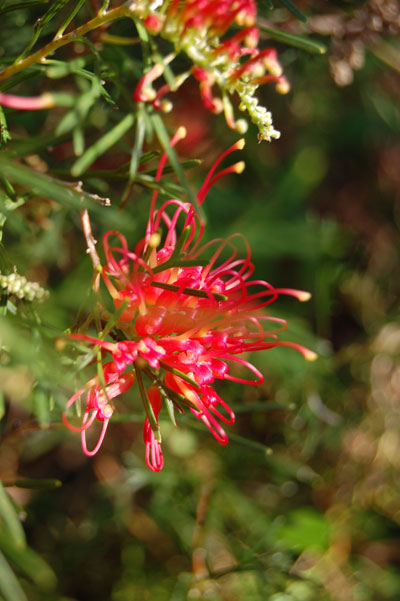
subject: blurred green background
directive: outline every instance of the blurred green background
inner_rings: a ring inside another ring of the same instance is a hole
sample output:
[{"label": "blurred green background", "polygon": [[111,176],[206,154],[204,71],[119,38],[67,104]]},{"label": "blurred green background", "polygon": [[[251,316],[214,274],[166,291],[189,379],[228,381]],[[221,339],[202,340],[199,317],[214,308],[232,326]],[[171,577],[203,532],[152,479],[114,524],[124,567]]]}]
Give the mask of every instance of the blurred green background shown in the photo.
[{"label": "blurred green background", "polygon": [[[132,246],[142,236],[151,190],[145,180],[128,189],[126,174],[107,180],[100,173],[129,162],[136,131],[131,131],[77,178],[70,171],[82,152],[132,109],[130,95],[140,75],[140,48],[92,40],[92,45],[60,50],[45,67],[38,66],[12,80],[11,94],[34,95],[50,90],[79,95],[76,105],[33,113],[4,109],[11,137],[0,158],[4,223],[1,272],[16,270],[51,291],[44,304],[12,310],[6,304],[1,321],[0,377],[2,393],[0,475],[8,494],[0,488],[0,598],[35,601],[213,600],[218,601],[391,601],[400,598],[400,413],[399,226],[400,170],[400,80],[399,75],[400,47],[393,30],[377,29],[372,37],[346,32],[345,24],[397,3],[393,2],[298,2],[310,20],[305,26],[280,2],[271,14],[266,3],[260,3],[261,15],[279,29],[319,40],[329,48],[324,56],[274,42],[292,89],[284,98],[265,85],[258,92],[282,134],[280,141],[258,144],[256,128],[248,130],[244,152],[245,173],[226,177],[211,190],[204,207],[207,218],[206,239],[241,232],[249,239],[258,277],[278,286],[309,290],[313,296],[308,304],[282,298],[271,307],[271,314],[289,320],[287,338],[309,346],[320,355],[311,365],[288,347],[262,352],[251,358],[265,376],[265,383],[256,388],[228,382],[217,389],[236,411],[237,423],[229,430],[230,444],[223,448],[192,419],[181,419],[177,429],[160,413],[165,466],[161,473],[152,473],[145,467],[139,395],[134,391],[123,396],[100,453],[91,460],[81,453],[79,438],[60,425],[61,410],[79,383],[72,351],[60,337],[90,305],[91,267],[80,228],[78,200],[68,192],[81,179],[85,193],[111,198],[111,208],[92,201],[92,223],[97,239],[110,227],[120,228]],[[192,189],[197,190],[214,159],[238,138],[220,117],[212,117],[200,104],[196,84],[188,82],[175,97],[175,110],[164,118],[167,129],[186,124],[189,137],[176,148],[180,159],[201,158],[203,164],[186,172]],[[30,41],[34,23],[46,10],[40,4],[6,11],[13,3],[0,3],[0,44],[4,66],[13,61]],[[113,23],[109,34],[136,37],[131,21]],[[366,52],[362,68],[351,71],[351,48]],[[41,481],[38,489],[10,486],[21,478]],[[327,30],[333,16],[343,25],[342,36]],[[96,2],[86,5],[76,23],[85,21]],[[43,43],[57,28],[50,23],[41,35]],[[155,137],[146,139],[145,150],[158,148]],[[337,70],[338,66],[354,79],[341,82]],[[56,188],[47,188],[41,174],[47,174]],[[117,211],[124,193],[128,199],[123,212]],[[156,159],[146,168],[149,175],[158,163]],[[95,83],[100,76],[107,82],[104,88]],[[173,174],[165,183],[177,185]]]}]

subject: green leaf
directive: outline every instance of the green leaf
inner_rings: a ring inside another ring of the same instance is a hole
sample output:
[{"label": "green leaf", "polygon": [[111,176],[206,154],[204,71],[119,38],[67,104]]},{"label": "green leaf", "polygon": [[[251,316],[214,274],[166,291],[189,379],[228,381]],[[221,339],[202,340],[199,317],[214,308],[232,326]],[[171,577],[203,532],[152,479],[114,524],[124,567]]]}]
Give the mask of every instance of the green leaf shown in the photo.
[{"label": "green leaf", "polygon": [[196,208],[201,216],[203,216],[194,194],[189,184],[183,169],[178,160],[175,150],[171,147],[169,135],[159,114],[151,114],[151,120],[156,134],[161,144],[168,156],[168,158],[182,185],[186,193],[188,198]]},{"label": "green leaf", "polygon": [[73,148],[75,156],[79,156],[79,157],[83,154],[85,146],[85,140],[84,133],[82,128],[79,124],[73,129],[72,136]]},{"label": "green leaf", "polygon": [[14,189],[10,183],[3,174],[0,173],[0,182],[4,189],[7,195],[7,200],[15,201],[17,200],[16,193]]},{"label": "green leaf", "polygon": [[66,62],[53,59],[46,60],[46,66],[49,65],[45,70],[46,76],[52,79],[60,79],[65,77],[71,74],[76,74],[80,72],[85,66],[87,61],[86,60],[87,57],[80,57]]},{"label": "green leaf", "polygon": [[61,137],[57,136],[53,131],[42,135],[29,138],[19,138],[14,136],[8,147],[10,151],[18,156],[23,156],[31,154],[55,145],[60,144],[70,139],[68,134]]},{"label": "green leaf", "polygon": [[174,404],[172,400],[170,399],[164,394],[163,397],[167,411],[170,420],[175,427],[177,426],[177,422],[176,421]]},{"label": "green leaf", "polygon": [[37,20],[34,26],[34,32],[31,40],[23,52],[18,58],[16,62],[18,62],[24,58],[25,58],[36,42],[39,38],[44,27],[56,16],[59,11],[69,0],[55,0],[43,16]]},{"label": "green leaf", "polygon": [[103,88],[100,82],[95,78],[91,81],[91,85],[90,89],[82,94],[76,99],[75,106],[62,117],[57,126],[55,131],[56,135],[60,136],[70,131],[79,125],[83,127],[86,123],[86,119],[89,111],[92,108],[96,101],[102,93]]},{"label": "green leaf", "polygon": [[134,180],[140,160],[140,156],[143,148],[143,144],[145,132],[145,124],[140,111],[138,114],[134,146],[132,150],[131,159],[129,169],[129,176],[130,182]]},{"label": "green leaf", "polygon": [[24,2],[14,3],[16,4],[11,4],[3,8],[1,8],[0,12],[0,16],[8,12],[14,11],[15,10],[26,9],[26,8],[42,4],[46,4],[49,0],[25,0]]},{"label": "green leaf", "polygon": [[311,53],[318,54],[325,54],[327,49],[325,45],[310,39],[304,36],[300,36],[291,34],[264,26],[262,24],[258,24],[259,29],[269,35],[269,37],[275,40]]},{"label": "green leaf", "polygon": [[292,511],[288,516],[288,523],[279,528],[277,534],[278,539],[284,546],[298,551],[302,551],[308,548],[317,548],[324,549],[328,549],[331,530],[331,526],[325,517],[314,509],[308,508],[303,508]]},{"label": "green leaf", "polygon": [[25,534],[18,516],[8,495],[5,491],[2,483],[0,483],[0,516],[3,520],[8,531],[12,537],[14,542],[17,547],[23,549],[26,545]]},{"label": "green leaf", "polygon": [[62,482],[57,479],[38,479],[26,478],[22,478],[11,482],[3,482],[4,487],[9,487],[14,486],[20,488],[32,489],[37,490],[46,490],[51,489],[58,488],[62,486]]},{"label": "green leaf", "polygon": [[35,414],[39,423],[42,428],[48,428],[50,421],[50,417],[48,395],[44,391],[40,389],[36,389],[34,393],[32,406],[34,414]]},{"label": "green leaf", "polygon": [[291,0],[277,0],[284,6],[294,15],[300,20],[304,22],[308,21],[307,20],[307,16],[306,18],[293,3]]},{"label": "green leaf", "polygon": [[56,577],[53,571],[43,559],[34,551],[28,547],[21,549],[16,546],[12,538],[5,536],[4,532],[0,532],[0,547],[5,555],[17,566],[20,571],[34,582],[39,587],[46,590],[54,588],[56,584]]},{"label": "green leaf", "polygon": [[103,154],[121,138],[133,125],[135,120],[135,116],[131,114],[127,114],[117,125],[98,140],[75,162],[71,168],[71,174],[75,177],[80,176],[97,158]]},{"label": "green leaf", "polygon": [[56,39],[61,36],[62,36],[65,30],[74,18],[81,8],[85,2],[87,0],[78,0],[78,1],[75,6],[71,12],[63,22],[59,29],[58,30],[55,36],[55,40]]},{"label": "green leaf", "polygon": [[11,136],[8,130],[7,125],[6,119],[2,108],[0,105],[0,148],[1,148],[6,145],[9,140],[11,140]]},{"label": "green leaf", "polygon": [[72,208],[79,210],[86,207],[95,210],[101,207],[94,201],[90,194],[84,192],[72,187],[66,182],[59,181],[21,165],[5,156],[0,156],[0,171],[7,174],[8,178],[11,182],[25,187],[34,193],[49,198],[59,203],[68,208]]},{"label": "green leaf", "polygon": [[0,592],[4,597],[5,601],[28,601],[28,600],[17,579],[14,573],[3,555],[0,551]]}]

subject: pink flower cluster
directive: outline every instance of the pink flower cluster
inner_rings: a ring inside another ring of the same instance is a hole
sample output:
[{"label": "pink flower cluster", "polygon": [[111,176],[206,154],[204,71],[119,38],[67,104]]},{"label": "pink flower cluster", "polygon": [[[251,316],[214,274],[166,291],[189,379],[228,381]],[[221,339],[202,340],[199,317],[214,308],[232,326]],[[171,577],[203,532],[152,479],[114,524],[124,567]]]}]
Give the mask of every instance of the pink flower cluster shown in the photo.
[{"label": "pink flower cluster", "polygon": [[[228,439],[223,426],[233,424],[235,417],[229,406],[213,389],[216,380],[230,380],[252,385],[263,383],[263,377],[257,368],[241,355],[253,351],[269,349],[278,346],[292,346],[311,361],[316,355],[301,345],[278,340],[278,333],[287,327],[286,321],[261,312],[283,293],[306,301],[310,295],[303,291],[275,288],[266,281],[252,278],[254,268],[248,243],[241,234],[202,243],[204,225],[193,204],[175,199],[166,200],[156,209],[157,192],[153,193],[145,237],[130,251],[126,238],[119,231],[110,231],[105,234],[103,243],[106,263],[102,270],[103,280],[118,312],[114,317],[113,340],[93,337],[83,333],[73,334],[71,338],[83,340],[103,351],[111,359],[104,365],[102,385],[98,376],[70,398],[68,408],[86,391],[86,404],[81,427],[72,427],[64,413],[64,421],[71,429],[81,432],[83,450],[88,456],[97,453],[113,410],[111,400],[131,387],[136,379],[147,415],[144,427],[147,466],[152,470],[159,471],[163,464],[158,417],[163,401],[171,403],[178,412],[183,412],[185,407],[208,428],[219,443],[227,445]],[[197,195],[197,202],[201,204],[211,186],[224,174],[242,170],[243,164],[239,162],[215,174],[222,159],[235,150],[243,147],[242,139],[225,152],[214,164]],[[103,423],[100,438],[93,451],[87,450],[85,432],[96,419]],[[161,159],[156,179],[160,179],[166,156]],[[245,252],[240,255],[237,247],[240,242]],[[144,382],[146,378],[150,385],[147,391]],[[172,142],[179,139],[179,131]]]},{"label": "pink flower cluster", "polygon": [[[204,106],[213,113],[224,113],[228,126],[243,134],[247,127],[245,119],[235,120],[233,107],[230,98],[235,93],[239,98],[239,109],[248,113],[251,119],[259,128],[259,138],[268,140],[279,137],[279,132],[273,129],[271,114],[264,108],[259,105],[254,93],[259,85],[271,81],[275,82],[277,91],[281,93],[289,92],[289,84],[282,71],[275,48],[257,49],[259,39],[259,29],[255,26],[256,4],[253,0],[187,0],[183,2],[175,0],[167,0],[162,6],[154,9],[149,4],[149,11],[143,22],[152,35],[159,34],[174,44],[175,52],[160,60],[155,59],[154,65],[141,79],[134,92],[133,99],[139,102],[151,102],[156,109],[170,109],[171,103],[163,98],[167,93],[176,91],[191,73],[199,83],[200,93]],[[162,75],[170,62],[182,51],[186,53],[193,65],[191,69],[178,75],[172,81],[170,71],[168,81],[156,91],[152,84]],[[225,36],[233,24],[242,29],[230,37]]]}]

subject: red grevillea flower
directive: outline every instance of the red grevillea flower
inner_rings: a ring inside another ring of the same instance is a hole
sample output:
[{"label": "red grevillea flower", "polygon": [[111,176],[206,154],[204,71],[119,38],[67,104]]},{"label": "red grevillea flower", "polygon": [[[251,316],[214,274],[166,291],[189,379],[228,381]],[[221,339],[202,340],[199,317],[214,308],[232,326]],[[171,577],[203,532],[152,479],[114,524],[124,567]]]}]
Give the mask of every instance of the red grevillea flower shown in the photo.
[{"label": "red grevillea flower", "polygon": [[[213,113],[224,113],[228,126],[242,134],[247,130],[247,122],[243,119],[236,120],[230,97],[236,95],[239,100],[239,110],[246,112],[258,127],[260,141],[279,137],[279,133],[273,126],[271,113],[259,104],[255,94],[258,86],[270,81],[275,82],[277,91],[283,93],[289,92],[289,84],[282,71],[275,48],[258,49],[259,29],[254,25],[256,16],[256,2],[252,0],[167,0],[161,3],[148,2],[143,21],[150,35],[159,34],[174,45],[174,52],[161,59],[155,59],[152,67],[141,79],[133,94],[134,101],[151,102],[156,109],[171,110],[171,102],[165,99],[165,95],[178,89],[191,73],[199,83],[200,95],[204,106]],[[172,78],[169,66],[168,81],[155,90],[152,84],[162,76],[167,66],[182,51],[188,56],[193,66],[188,70]],[[227,33],[232,24],[241,29],[229,38]]]},{"label": "red grevillea flower", "polygon": [[[204,224],[193,204],[175,199],[166,200],[156,209],[157,191],[151,201],[145,237],[130,251],[126,238],[118,230],[105,233],[103,244],[106,262],[102,269],[102,278],[118,312],[112,316],[104,310],[104,315],[112,320],[112,340],[102,336],[94,337],[81,333],[73,334],[72,338],[85,341],[111,358],[104,368],[103,387],[97,376],[87,384],[86,407],[80,428],[72,428],[64,415],[67,426],[82,433],[83,451],[92,455],[99,447],[112,412],[111,400],[132,386],[135,374],[147,416],[144,427],[147,466],[156,471],[162,468],[161,438],[158,422],[158,414],[164,402],[180,413],[187,407],[196,418],[201,420],[221,445],[229,442],[224,427],[233,424],[235,417],[232,410],[212,387],[217,380],[228,380],[253,385],[263,383],[263,374],[242,355],[279,346],[292,347],[302,353],[307,360],[314,360],[315,353],[296,343],[279,340],[278,334],[287,327],[286,321],[271,316],[263,311],[282,294],[296,297],[300,301],[308,300],[310,294],[299,290],[276,288],[266,281],[252,278],[254,268],[248,243],[241,233],[203,243]],[[240,162],[215,173],[222,159],[232,152],[243,147],[244,141],[240,140],[219,157],[211,169],[197,195],[198,204],[203,202],[211,186],[224,174],[241,171],[244,163]],[[100,439],[93,452],[87,451],[84,433],[96,418],[103,423]],[[163,155],[155,180],[160,179],[166,159]],[[68,408],[85,392],[82,388],[68,402]],[[179,130],[171,144],[175,144],[181,134]],[[145,378],[151,387],[146,393]],[[245,251],[241,254],[238,249],[240,245]]]}]

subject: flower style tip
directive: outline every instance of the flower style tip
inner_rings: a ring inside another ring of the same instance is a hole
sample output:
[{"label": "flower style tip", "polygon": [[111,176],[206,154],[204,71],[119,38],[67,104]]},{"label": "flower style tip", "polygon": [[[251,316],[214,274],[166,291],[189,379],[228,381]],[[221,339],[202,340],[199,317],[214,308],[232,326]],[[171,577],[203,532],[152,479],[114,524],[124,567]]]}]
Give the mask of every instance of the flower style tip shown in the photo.
[{"label": "flower style tip", "polygon": [[310,362],[313,362],[318,359],[318,357],[317,353],[316,353],[311,350],[306,348],[303,354],[306,360]]},{"label": "flower style tip", "polygon": [[290,84],[288,80],[285,76],[281,75],[278,79],[275,90],[280,94],[285,95],[289,93],[291,88]]},{"label": "flower style tip", "polygon": [[318,354],[313,351],[302,345],[293,342],[285,341],[281,341],[277,343],[277,346],[285,346],[290,347],[296,350],[302,354],[305,360],[309,362],[313,362],[318,359]]},{"label": "flower style tip", "polygon": [[233,172],[237,174],[240,174],[244,171],[245,167],[245,163],[244,161],[240,161],[231,166],[232,172]]},{"label": "flower style tip", "polygon": [[299,293],[297,297],[300,302],[306,302],[310,300],[312,296],[308,291],[298,291],[298,293]]},{"label": "flower style tip", "polygon": [[310,300],[312,296],[310,292],[301,290],[284,288],[275,289],[278,294],[280,294],[292,296],[296,298],[301,302],[306,302]]},{"label": "flower style tip", "polygon": [[182,126],[179,126],[177,130],[175,136],[177,140],[183,140],[187,135],[187,131],[186,127]]}]

